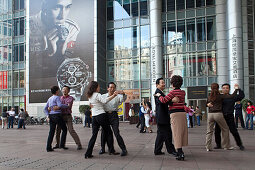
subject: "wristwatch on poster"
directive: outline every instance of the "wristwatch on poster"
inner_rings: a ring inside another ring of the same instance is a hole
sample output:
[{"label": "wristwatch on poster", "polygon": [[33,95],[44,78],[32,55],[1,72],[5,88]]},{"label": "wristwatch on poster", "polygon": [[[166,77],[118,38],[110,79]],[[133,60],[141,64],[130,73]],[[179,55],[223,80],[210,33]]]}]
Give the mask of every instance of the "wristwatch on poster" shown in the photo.
[{"label": "wristwatch on poster", "polygon": [[70,96],[74,97],[76,101],[80,101],[82,95],[86,86],[87,86],[89,82],[88,80],[91,76],[92,78],[92,74],[89,70],[89,66],[83,62],[80,58],[69,58],[65,59],[58,69],[57,74],[57,81],[60,88],[62,90],[63,87],[66,86],[70,87]]}]

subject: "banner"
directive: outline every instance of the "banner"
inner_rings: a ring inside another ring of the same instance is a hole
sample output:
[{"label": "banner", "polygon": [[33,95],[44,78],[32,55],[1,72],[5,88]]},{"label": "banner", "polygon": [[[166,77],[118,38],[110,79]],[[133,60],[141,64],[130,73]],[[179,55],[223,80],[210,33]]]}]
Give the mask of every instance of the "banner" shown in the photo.
[{"label": "banner", "polygon": [[0,72],[0,89],[7,89],[8,87],[8,71],[4,71]]},{"label": "banner", "polygon": [[50,87],[58,85],[61,89],[65,86],[69,86],[71,89],[70,93],[77,101],[82,100],[87,100],[84,94],[86,88],[90,80],[92,80],[94,67],[94,0],[88,0],[33,0],[29,2],[30,19],[29,22],[29,103],[44,103],[51,96]]},{"label": "banner", "polygon": [[123,106],[124,106],[122,101],[122,104],[118,106],[118,116],[120,116],[124,115],[124,110]]}]

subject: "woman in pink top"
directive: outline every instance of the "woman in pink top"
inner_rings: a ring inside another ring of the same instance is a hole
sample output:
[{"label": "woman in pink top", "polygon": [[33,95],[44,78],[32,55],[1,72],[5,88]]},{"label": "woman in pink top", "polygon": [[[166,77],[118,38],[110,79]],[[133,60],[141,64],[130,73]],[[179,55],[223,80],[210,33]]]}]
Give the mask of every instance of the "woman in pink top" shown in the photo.
[{"label": "woman in pink top", "polygon": [[[250,101],[246,104],[248,104],[248,106],[246,110],[247,114],[246,127],[247,129],[252,130],[253,130],[253,115],[255,111],[255,108]],[[250,122],[250,126],[251,126],[249,129],[249,120]]]}]

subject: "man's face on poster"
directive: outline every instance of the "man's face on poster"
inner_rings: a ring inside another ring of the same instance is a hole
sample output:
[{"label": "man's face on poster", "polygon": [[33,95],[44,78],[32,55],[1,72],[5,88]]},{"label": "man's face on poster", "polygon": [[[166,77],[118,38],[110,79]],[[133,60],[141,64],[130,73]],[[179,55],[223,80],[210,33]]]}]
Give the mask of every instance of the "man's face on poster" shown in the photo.
[{"label": "man's face on poster", "polygon": [[47,9],[47,13],[48,17],[47,18],[49,23],[51,23],[56,26],[63,25],[65,22],[70,11],[72,4],[72,0],[47,0],[46,3],[48,2],[48,4],[46,4]]}]

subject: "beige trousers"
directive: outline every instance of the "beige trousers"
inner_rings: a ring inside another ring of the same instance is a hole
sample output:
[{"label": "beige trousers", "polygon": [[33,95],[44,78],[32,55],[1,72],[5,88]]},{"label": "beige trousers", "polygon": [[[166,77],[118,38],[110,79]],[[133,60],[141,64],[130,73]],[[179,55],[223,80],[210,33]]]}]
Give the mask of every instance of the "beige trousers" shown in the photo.
[{"label": "beige trousers", "polygon": [[[65,122],[68,130],[70,134],[74,140],[77,146],[81,146],[81,143],[79,138],[76,132],[73,127],[72,116],[71,114],[63,114],[63,119]],[[59,146],[60,142],[60,137],[61,129],[58,125],[57,127],[56,132],[56,146]]]},{"label": "beige trousers", "polygon": [[212,139],[215,123],[216,122],[217,122],[221,129],[222,133],[222,147],[224,148],[228,148],[230,147],[229,130],[228,126],[223,116],[223,113],[221,112],[216,112],[214,113],[208,113],[207,125],[206,142],[206,149],[212,149]]}]

